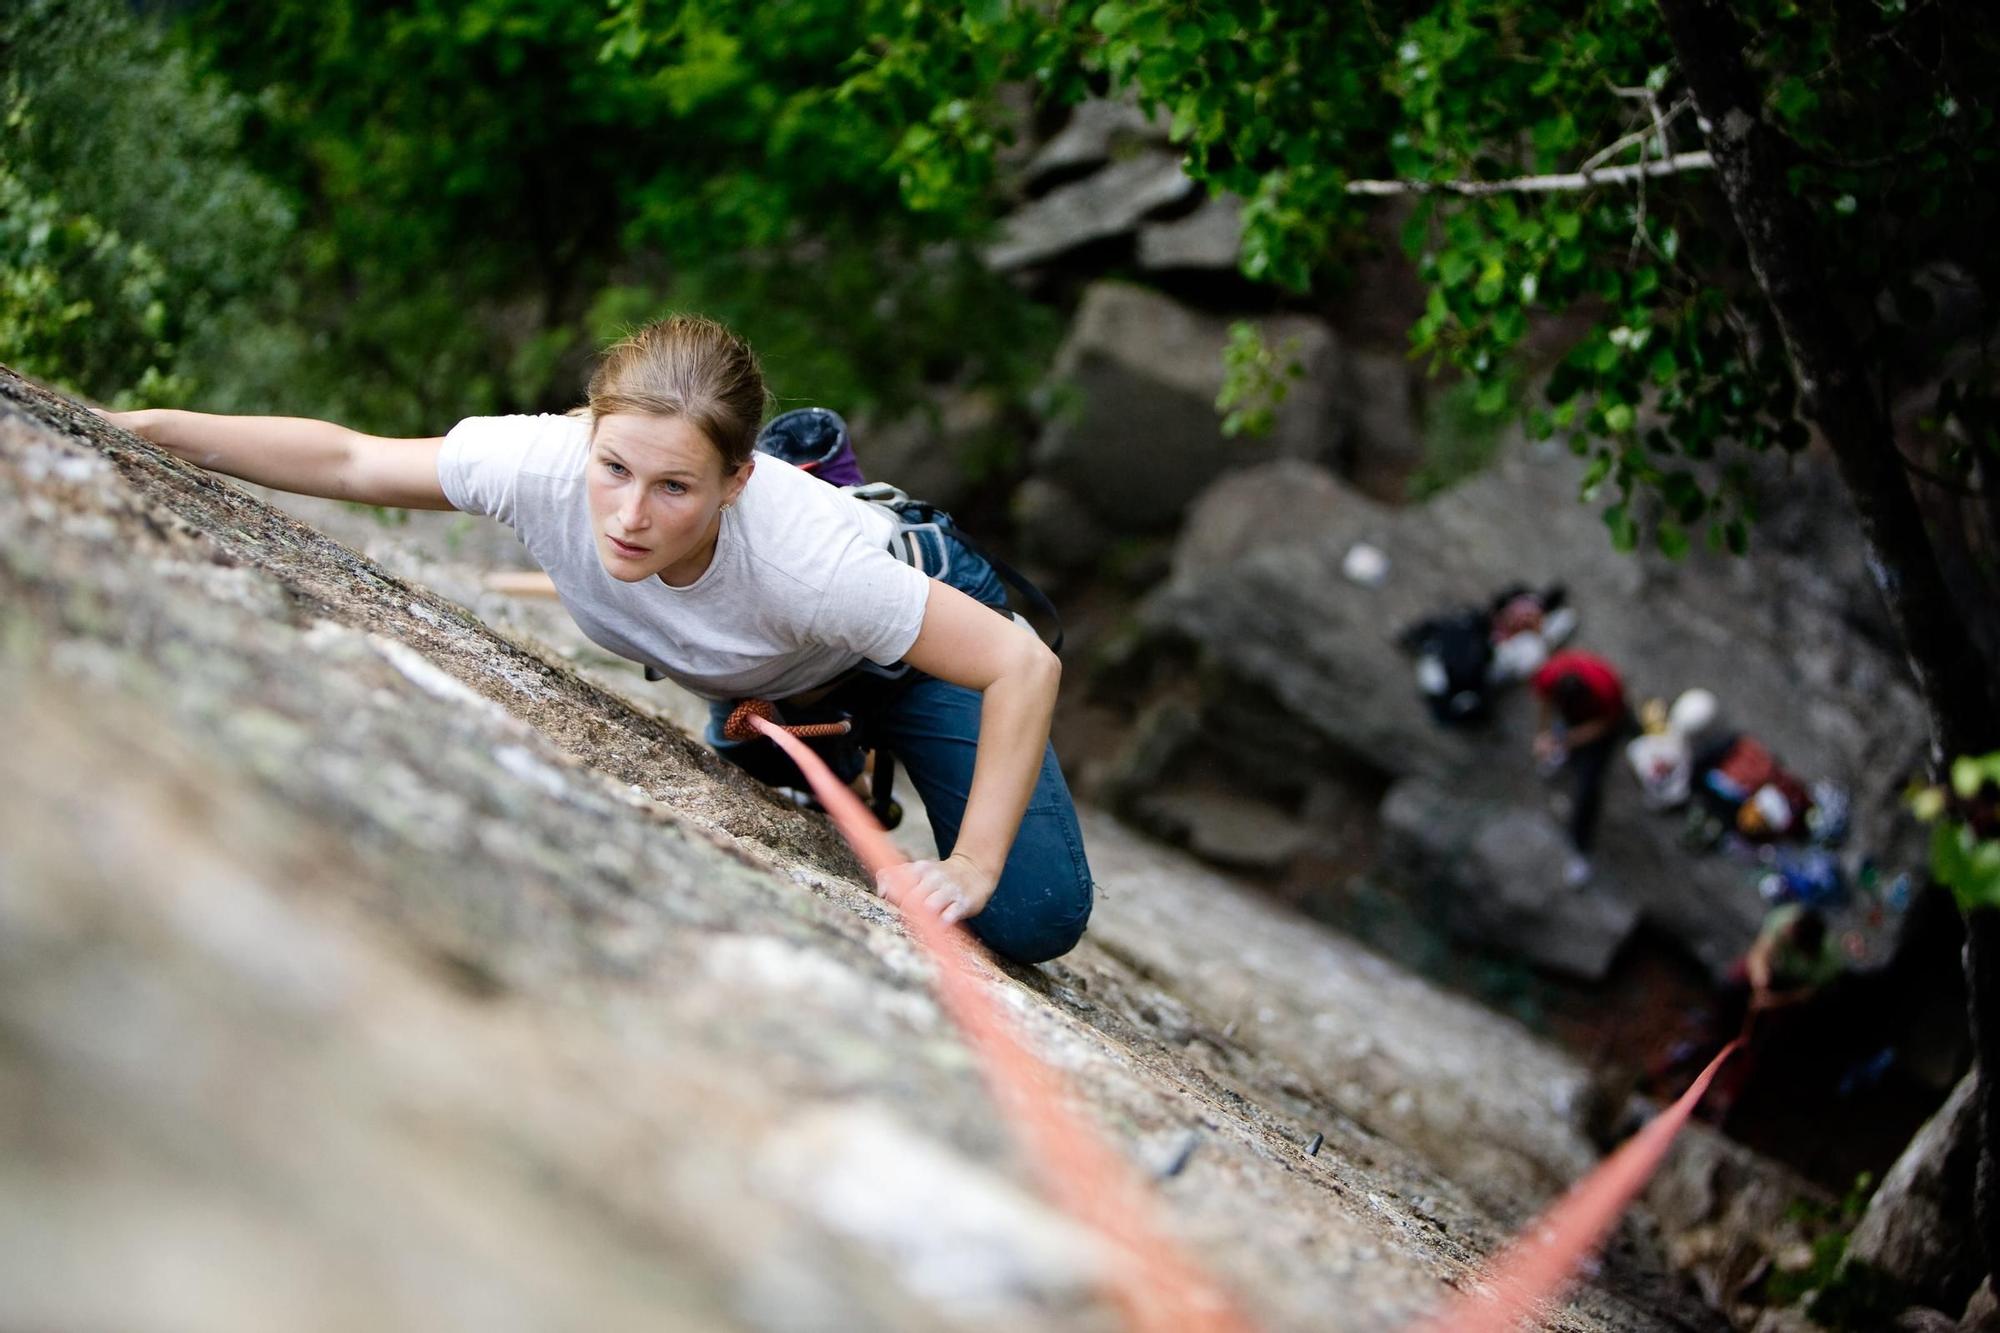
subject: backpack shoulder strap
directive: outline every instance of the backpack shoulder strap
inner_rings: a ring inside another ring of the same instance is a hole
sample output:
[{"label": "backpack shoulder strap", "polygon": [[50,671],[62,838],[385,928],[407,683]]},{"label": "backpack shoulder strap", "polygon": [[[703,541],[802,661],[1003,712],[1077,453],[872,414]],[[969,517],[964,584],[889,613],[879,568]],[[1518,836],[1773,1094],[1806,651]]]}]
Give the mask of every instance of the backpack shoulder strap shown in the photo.
[{"label": "backpack shoulder strap", "polygon": [[[923,570],[920,554],[915,543],[902,540],[902,529],[935,525],[935,518],[943,512],[928,502],[916,500],[899,488],[885,482],[870,482],[840,488],[846,493],[890,510],[899,523],[899,532],[890,549],[901,560]],[[950,526],[950,535],[972,555],[987,562],[1003,582],[1015,589],[1030,608],[1045,618],[1053,630],[1047,642],[1052,651],[1060,652],[1064,639],[1060,615],[1047,595],[1021,572],[976,542],[953,522]]]}]

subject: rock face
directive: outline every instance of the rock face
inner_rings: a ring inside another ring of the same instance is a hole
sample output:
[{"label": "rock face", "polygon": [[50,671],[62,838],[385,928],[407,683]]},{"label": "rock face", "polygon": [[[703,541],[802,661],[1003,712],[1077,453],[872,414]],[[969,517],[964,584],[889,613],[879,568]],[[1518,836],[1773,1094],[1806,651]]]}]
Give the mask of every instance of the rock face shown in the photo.
[{"label": "rock face", "polygon": [[[1800,1255],[1810,1256],[1814,1229],[1804,1220],[1801,1202],[1809,1202],[1815,1212],[1832,1213],[1838,1201],[1700,1123],[1685,1129],[1645,1193],[1646,1202],[1669,1238],[1668,1249],[1676,1267],[1692,1274],[1709,1304],[1730,1314],[1737,1328],[1750,1327],[1759,1313],[1741,1299],[1744,1289],[1762,1280],[1773,1263],[1798,1267]],[[1808,1331],[1816,1326],[1800,1321]]]},{"label": "rock face", "polygon": [[[1219,481],[1190,512],[1168,580],[1143,607],[1144,642],[1112,670],[1144,681],[1149,659],[1172,647],[1196,655],[1201,701],[1183,733],[1204,738],[1203,755],[1157,748],[1122,780],[1133,789],[1207,762],[1294,813],[1317,783],[1344,779],[1389,795],[1379,814],[1386,866],[1408,884],[1429,887],[1466,931],[1552,968],[1595,978],[1642,915],[1672,934],[1718,974],[1750,941],[1763,912],[1750,866],[1681,849],[1679,820],[1643,810],[1622,764],[1609,777],[1593,884],[1580,895],[1562,887],[1556,805],[1567,790],[1538,780],[1529,754],[1534,709],[1520,693],[1502,699],[1493,722],[1479,729],[1442,730],[1421,705],[1397,632],[1434,611],[1484,600],[1506,583],[1565,584],[1582,623],[1574,643],[1604,654],[1624,671],[1632,702],[1702,684],[1719,694],[1728,727],[1755,732],[1796,772],[1841,781],[1853,791],[1854,843],[1890,867],[1922,861],[1900,803],[1901,784],[1922,758],[1923,721],[1900,659],[1865,630],[1838,555],[1821,553],[1828,539],[1804,520],[1777,529],[1790,546],[1737,561],[1695,556],[1682,563],[1612,553],[1594,511],[1575,500],[1580,465],[1566,453],[1517,446],[1481,476],[1425,504],[1390,510],[1300,463],[1276,463]],[[1387,579],[1367,587],[1343,575],[1343,561],[1358,542],[1387,555]]]},{"label": "rock face", "polygon": [[1109,165],[1099,172],[1023,205],[1002,222],[1000,237],[984,252],[987,265],[1002,272],[1046,262],[1090,243],[1131,233],[1145,217],[1193,198],[1200,189],[1182,170],[1179,155],[1151,148]]},{"label": "rock face", "polygon": [[1504,940],[1540,965],[1575,976],[1592,978],[1605,976],[1616,953],[1638,924],[1640,911],[1634,903],[1608,894],[1578,892],[1564,882],[1564,867],[1571,853],[1566,833],[1544,810],[1456,795],[1421,777],[1395,782],[1380,807],[1386,851],[1381,869],[1391,877],[1432,887],[1452,930],[1471,939]]},{"label": "rock face", "polygon": [[[823,826],[748,782],[679,732],[252,498],[0,372],[0,996],[0,1326],[132,1328],[1106,1328],[1097,1248],[1036,1196],[966,1051],[925,988],[926,964]],[[995,976],[990,985],[1119,1150],[1135,1163],[1180,1167],[1157,1188],[1164,1221],[1239,1292],[1262,1328],[1395,1329],[1434,1304],[1533,1207],[1589,1163],[1582,1070],[1527,1035],[1092,819],[1103,901],[1086,945],[1062,963]],[[1570,1330],[1716,1327],[1629,1244],[1554,1319]]]},{"label": "rock face", "polygon": [[1120,154],[1136,152],[1147,147],[1162,148],[1169,142],[1167,121],[1159,117],[1150,117],[1128,102],[1105,99],[1089,99],[1074,107],[1065,126],[1034,152],[1023,173],[1028,187],[1043,187],[1104,166]]},{"label": "rock face", "polygon": [[1222,382],[1228,322],[1199,314],[1144,288],[1105,282],[1088,290],[1054,367],[1056,378],[1074,391],[1072,406],[1049,425],[1035,452],[1036,471],[1043,479],[1069,491],[1108,531],[1127,534],[1168,530],[1179,521],[1189,503],[1218,475],[1276,457],[1326,461],[1337,455],[1341,439],[1337,406],[1338,347],[1329,328],[1305,317],[1281,316],[1259,321],[1269,343],[1287,348],[1304,372],[1279,409],[1276,426],[1268,440],[1231,439],[1222,434],[1214,403]]},{"label": "rock face", "polygon": [[924,406],[900,419],[878,423],[864,418],[854,421],[852,431],[870,479],[890,481],[908,493],[947,510],[961,509],[982,476],[1011,443],[1000,407],[990,394],[939,391]]},{"label": "rock face", "polygon": [[1851,1237],[1844,1261],[1865,1266],[1892,1280],[1915,1299],[1957,1310],[1970,1296],[1983,1271],[1973,1223],[1972,1192],[1976,1161],[1974,1077],[1968,1072],[1942,1108],[1926,1124],[1883,1179]]},{"label": "rock face", "polygon": [[1193,212],[1182,218],[1145,225],[1139,230],[1138,257],[1141,268],[1156,271],[1195,270],[1234,270],[1238,264],[1243,229],[1241,200],[1228,196],[1206,198]]}]

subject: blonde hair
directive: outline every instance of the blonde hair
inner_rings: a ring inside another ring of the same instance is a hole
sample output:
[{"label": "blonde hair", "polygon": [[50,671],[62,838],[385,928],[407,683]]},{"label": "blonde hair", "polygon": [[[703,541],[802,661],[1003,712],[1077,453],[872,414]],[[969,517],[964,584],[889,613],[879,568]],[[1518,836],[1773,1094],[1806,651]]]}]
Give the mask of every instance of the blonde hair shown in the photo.
[{"label": "blonde hair", "polygon": [[659,319],[633,332],[607,348],[587,387],[587,405],[572,414],[590,417],[593,433],[598,419],[616,413],[644,413],[684,419],[700,431],[720,453],[726,474],[740,468],[750,457],[768,398],[760,364],[748,343],[715,320],[684,314]]}]

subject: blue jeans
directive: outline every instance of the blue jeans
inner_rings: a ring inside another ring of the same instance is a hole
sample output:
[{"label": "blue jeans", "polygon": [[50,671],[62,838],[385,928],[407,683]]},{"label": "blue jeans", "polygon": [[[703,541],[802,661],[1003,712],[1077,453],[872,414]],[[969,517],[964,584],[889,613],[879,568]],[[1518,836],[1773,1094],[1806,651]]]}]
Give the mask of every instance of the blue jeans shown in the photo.
[{"label": "blue jeans", "polygon": [[[881,746],[894,755],[923,799],[941,856],[948,856],[957,841],[971,784],[980,720],[981,694],[911,669],[892,679],[861,672],[810,705],[778,704],[782,722],[794,724],[853,716],[867,745]],[[1074,805],[1051,746],[1046,745],[1037,781],[995,889],[984,910],[964,923],[995,954],[1019,963],[1035,963],[1058,957],[1073,948],[1085,929],[1093,903],[1093,886]],[[939,532],[919,534],[932,556],[940,542],[949,549],[942,580],[988,605],[1005,608],[1005,590],[989,564],[956,541],[948,516],[938,512]],[[771,786],[806,787],[796,767],[769,740],[729,743],[720,734],[731,705],[713,704],[706,740],[724,757]],[[815,745],[844,780],[860,772],[860,745],[841,738]]]}]

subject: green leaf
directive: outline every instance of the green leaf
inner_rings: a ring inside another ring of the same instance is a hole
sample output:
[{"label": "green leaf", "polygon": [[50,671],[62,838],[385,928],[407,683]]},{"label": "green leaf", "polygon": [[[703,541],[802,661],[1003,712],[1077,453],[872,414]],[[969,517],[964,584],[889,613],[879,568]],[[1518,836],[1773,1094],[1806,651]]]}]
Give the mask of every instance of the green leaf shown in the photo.
[{"label": "green leaf", "polygon": [[1655,534],[1658,549],[1670,559],[1678,561],[1688,553],[1690,543],[1687,533],[1677,524],[1663,520],[1658,526]]},{"label": "green leaf", "polygon": [[1952,789],[1959,799],[1969,801],[1975,798],[1983,786],[1990,783],[2000,787],[2000,751],[1983,756],[1959,756],[1953,760],[1950,775]]},{"label": "green leaf", "polygon": [[1623,503],[1610,506],[1602,513],[1603,520],[1609,532],[1614,548],[1622,552],[1630,552],[1636,548],[1637,534],[1636,523]]},{"label": "green leaf", "polygon": [[1804,78],[1794,75],[1780,82],[1770,95],[1774,108],[1782,118],[1795,124],[1805,119],[1819,103],[1818,95]]},{"label": "green leaf", "polygon": [[1127,26],[1131,18],[1130,6],[1117,0],[1110,0],[1098,6],[1091,16],[1091,26],[1107,36],[1115,36]]},{"label": "green leaf", "polygon": [[1967,825],[1947,819],[1934,824],[1931,842],[1931,866],[1934,877],[1946,885],[1964,910],[2000,906],[2000,840],[1980,840]]}]

